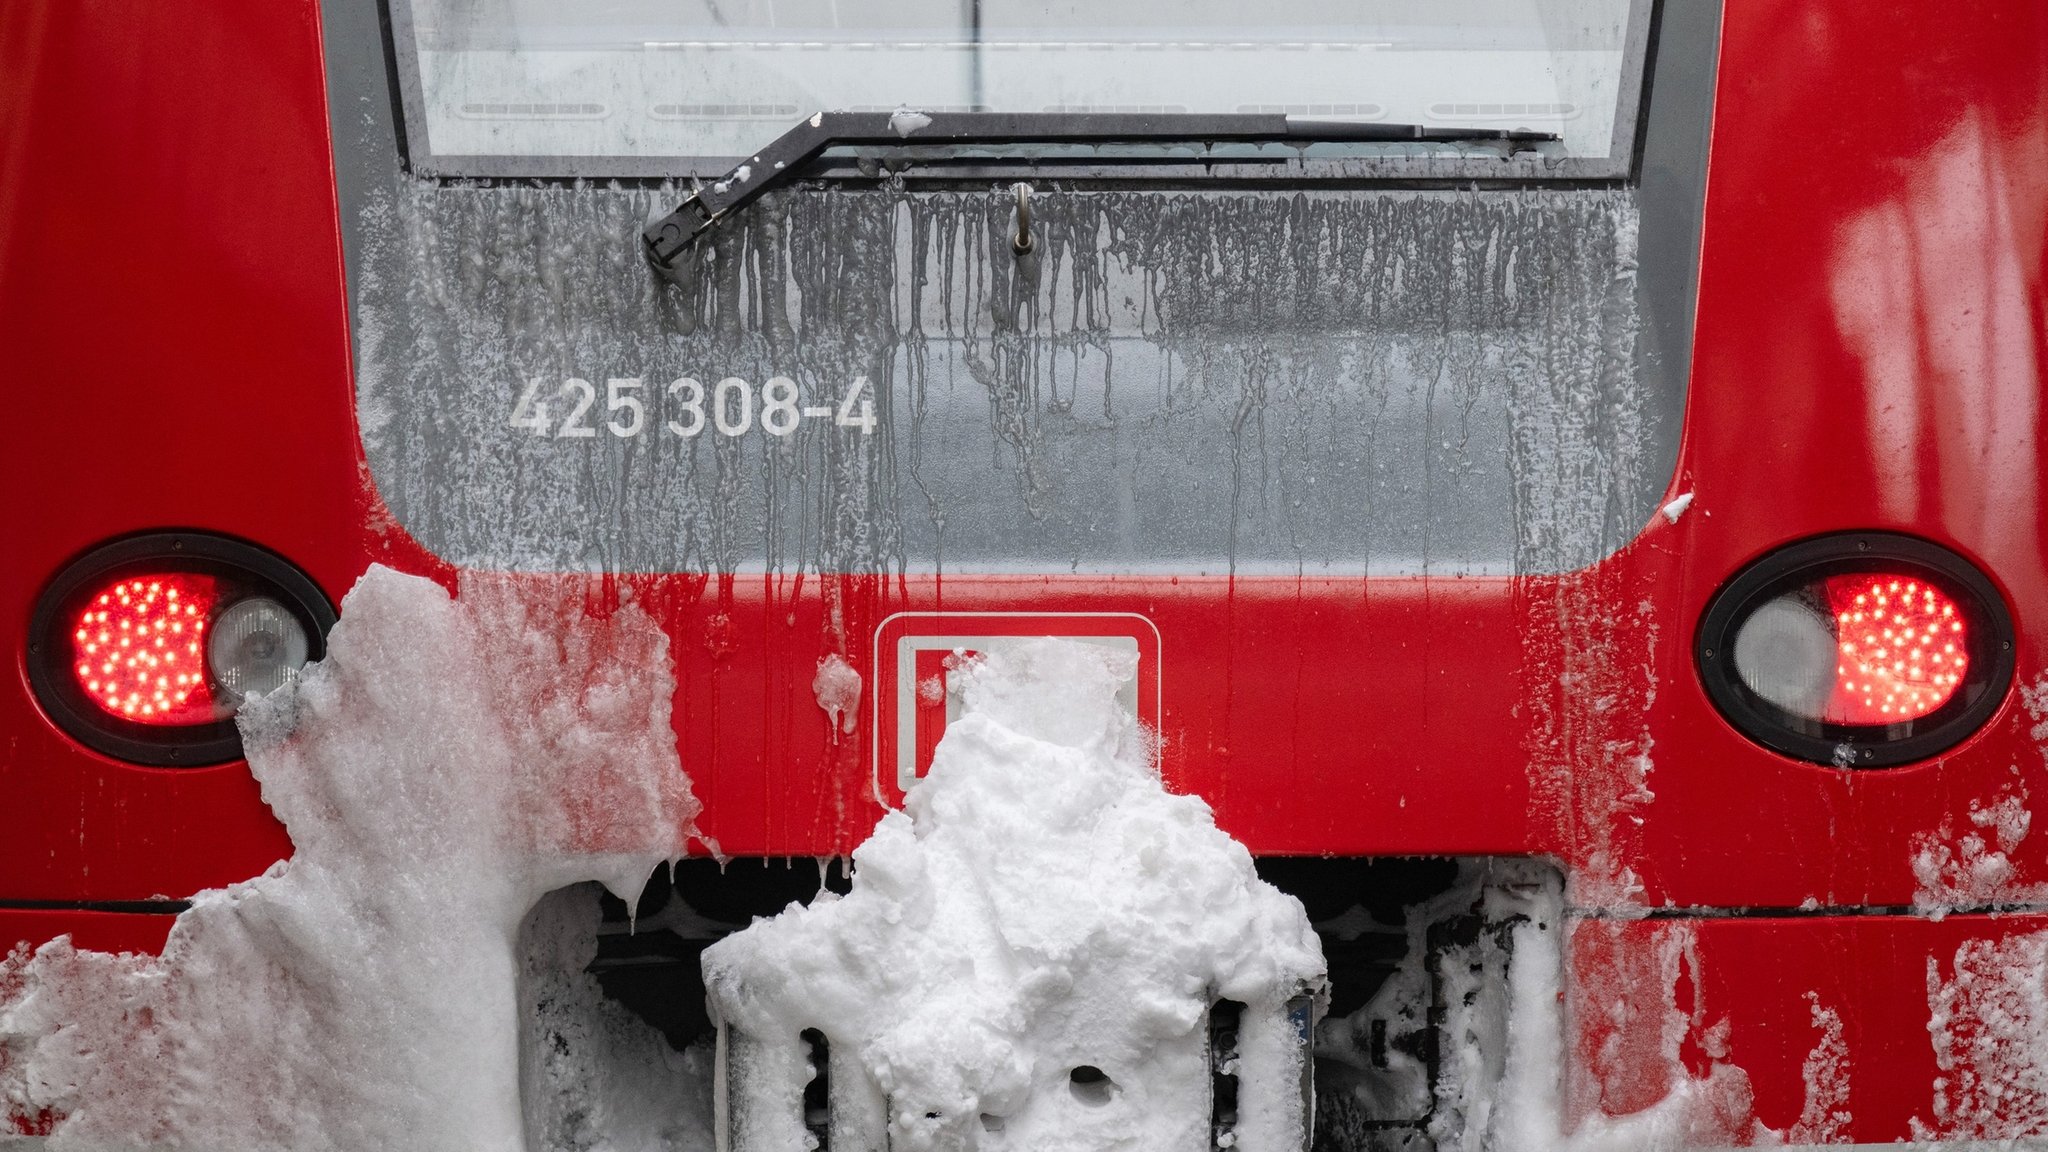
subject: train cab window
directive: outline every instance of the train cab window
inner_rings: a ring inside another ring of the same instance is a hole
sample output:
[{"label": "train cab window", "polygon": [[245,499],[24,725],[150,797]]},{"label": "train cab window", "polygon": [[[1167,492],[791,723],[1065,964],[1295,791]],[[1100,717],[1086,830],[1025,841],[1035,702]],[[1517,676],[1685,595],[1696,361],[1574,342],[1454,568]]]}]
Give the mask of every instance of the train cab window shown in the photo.
[{"label": "train cab window", "polygon": [[[1653,516],[1677,460],[1719,5],[1643,0],[1367,0],[1358,4],[1023,0],[604,0],[384,0],[389,30],[353,15],[329,34],[338,180],[358,341],[358,400],[367,465],[397,522],[450,563],[539,571],[1461,576],[1571,571],[1613,552]],[[1061,124],[1112,121],[1139,135],[1129,156],[1056,138]],[[1280,123],[1280,140],[1166,133],[1174,124]],[[684,251],[658,257],[649,232],[692,209],[700,217]],[[704,207],[707,194],[748,181],[774,190],[746,204]]]},{"label": "train cab window", "polygon": [[620,0],[600,5],[559,5],[540,0],[391,0],[414,166],[433,175],[719,175],[820,111],[1268,114],[1335,122],[1530,130],[1560,137],[1549,170],[1560,176],[1608,176],[1631,143],[1649,4],[1643,0],[1387,0],[1343,5],[1291,0],[1248,6],[1226,0],[1144,0],[1087,6],[1067,0],[680,0]]}]

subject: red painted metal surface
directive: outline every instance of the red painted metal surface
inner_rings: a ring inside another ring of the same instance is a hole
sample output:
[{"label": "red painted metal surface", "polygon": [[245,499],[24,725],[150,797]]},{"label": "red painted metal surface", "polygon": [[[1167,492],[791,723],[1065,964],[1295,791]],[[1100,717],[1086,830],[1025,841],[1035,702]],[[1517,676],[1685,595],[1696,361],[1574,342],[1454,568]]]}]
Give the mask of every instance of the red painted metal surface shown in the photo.
[{"label": "red painted metal surface", "polygon": [[[1637,858],[1650,898],[1702,904],[1905,903],[1918,886],[1910,867],[1918,837],[1967,824],[1969,808],[2024,789],[2017,776],[2039,768],[2043,752],[2017,696],[1976,738],[1949,755],[1905,769],[1849,775],[1766,756],[1737,736],[1707,707],[1682,651],[1712,588],[1754,554],[1801,536],[1847,528],[1888,528],[1932,538],[1977,561],[2002,589],[2014,613],[2019,684],[2038,683],[2048,651],[2048,573],[2043,552],[2042,383],[2044,231],[2048,213],[2048,15],[2033,5],[1975,5],[1967,15],[1918,7],[1735,3],[1728,10],[1708,191],[1695,357],[1681,484],[1698,492],[1693,510],[1670,532],[1672,555],[1646,542],[1622,562],[1670,612],[1664,616],[1651,732],[1657,766]],[[2022,875],[2046,875],[2038,838],[2018,847]]]},{"label": "red painted metal surface", "polygon": [[43,584],[72,556],[112,536],[167,527],[207,528],[261,541],[306,567],[332,594],[344,590],[363,565],[362,502],[349,440],[333,432],[351,421],[332,207],[314,11],[305,5],[178,10],[100,3],[9,6],[0,22],[0,346],[5,346],[17,443],[2,466],[12,497],[7,564],[0,565],[0,630],[15,671],[0,694],[0,791],[10,828],[0,840],[0,883],[8,896],[51,899],[146,898],[244,878],[290,850],[242,765],[179,772],[143,769],[97,757],[67,740],[39,717],[22,673],[30,609]]},{"label": "red painted metal surface", "polygon": [[[1929,763],[1860,775],[1794,762],[1750,745],[1713,712],[1691,668],[1692,629],[1714,588],[1754,556],[1802,536],[1850,528],[1910,531],[1971,556],[2001,586],[2015,615],[2020,683],[2041,677],[2048,620],[2041,457],[2044,238],[2048,223],[2048,16],[2029,4],[1952,6],[1729,0],[1710,166],[1693,379],[1675,493],[1695,492],[1693,507],[1590,571],[1546,579],[1329,580],[1005,577],[931,579],[624,577],[674,639],[678,744],[705,807],[701,827],[731,854],[816,854],[849,850],[873,825],[871,724],[834,741],[811,691],[818,657],[839,650],[872,682],[870,638],[902,610],[1140,613],[1160,635],[1163,766],[1171,785],[1205,795],[1224,827],[1262,853],[1545,853],[1567,862],[1581,902],[1774,907],[1908,905],[1928,881],[1912,864],[1965,852],[1972,808],[2024,793],[2043,753],[2016,695],[1976,739]],[[169,6],[94,0],[0,9],[0,329],[16,448],[0,458],[13,512],[0,584],[0,642],[17,662],[0,693],[0,899],[72,901],[173,897],[252,876],[290,850],[243,764],[175,771],[123,765],[80,749],[41,719],[22,675],[29,610],[44,582],[72,556],[112,536],[176,526],[239,535],[291,557],[337,601],[370,561],[448,576],[390,524],[366,479],[353,421],[342,276],[315,5],[308,0]],[[1765,1121],[1784,1123],[1808,1026],[1803,994],[1844,947],[1877,960],[1831,977],[1830,1000],[1880,1057],[1858,1066],[1856,1135],[1891,1140],[1930,1092],[1924,962],[1977,920],[1700,921],[1705,998],[1728,1007],[1734,1058],[1749,1067]],[[2019,883],[2048,879],[2042,836],[2010,851]],[[5,921],[19,940],[99,922],[35,915]],[[1619,1091],[1603,1102],[1624,1111],[1656,1093]]]},{"label": "red painted metal surface", "polygon": [[439,571],[402,537],[382,531],[353,428],[346,322],[315,4],[225,4],[185,10],[98,0],[86,4],[13,4],[0,11],[0,347],[5,347],[13,446],[0,460],[10,497],[7,562],[0,565],[0,637],[13,667],[0,690],[0,898],[107,901],[181,895],[253,876],[290,850],[244,765],[153,770],[102,758],[64,737],[40,715],[25,678],[28,615],[44,584],[71,558],[115,536],[167,529],[207,530],[254,541],[296,562],[337,602],[373,558]]},{"label": "red painted metal surface", "polygon": [[2048,1105],[2039,1085],[2025,1005],[2048,945],[2048,914],[2013,915],[1704,918],[1688,920],[1574,920],[1569,926],[1569,1110],[1580,1118],[1598,1109],[1621,1116],[1655,1106],[1690,1080],[1699,1103],[1690,1111],[1708,1132],[1722,1124],[1720,1145],[1754,1120],[1798,1143],[1887,1142],[1905,1139],[1982,1139],[2037,1134]]}]

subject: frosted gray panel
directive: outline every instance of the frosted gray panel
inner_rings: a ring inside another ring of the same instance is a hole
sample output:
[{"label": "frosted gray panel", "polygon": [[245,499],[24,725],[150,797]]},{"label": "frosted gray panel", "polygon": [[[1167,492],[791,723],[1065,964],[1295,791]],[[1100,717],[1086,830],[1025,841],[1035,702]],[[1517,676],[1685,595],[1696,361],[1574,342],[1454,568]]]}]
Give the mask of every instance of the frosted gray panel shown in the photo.
[{"label": "frosted gray panel", "polygon": [[[636,246],[640,223],[677,193],[573,186],[473,189],[394,176],[365,195],[357,285],[360,402],[369,463],[379,490],[408,531],[455,563],[532,569],[1391,573],[1566,570],[1598,559],[1641,528],[1669,477],[1668,432],[1682,398],[1683,373],[1644,371],[1638,345],[1635,193],[1626,189],[1270,193],[1040,190],[1034,198],[1038,253],[1021,262],[1009,248],[1012,201],[1001,193],[788,189],[728,224],[689,285],[667,288],[649,274]],[[754,402],[744,434],[670,432],[690,418],[665,390],[678,377],[748,380]],[[872,432],[804,416],[789,436],[768,436],[760,421],[763,385],[778,375],[795,381],[802,406],[833,409],[862,377],[876,417]],[[613,377],[647,409],[629,438],[605,427],[636,422],[603,395]],[[589,381],[596,401],[563,436],[576,396],[567,379]],[[518,404],[528,390],[549,405],[544,425]]]}]

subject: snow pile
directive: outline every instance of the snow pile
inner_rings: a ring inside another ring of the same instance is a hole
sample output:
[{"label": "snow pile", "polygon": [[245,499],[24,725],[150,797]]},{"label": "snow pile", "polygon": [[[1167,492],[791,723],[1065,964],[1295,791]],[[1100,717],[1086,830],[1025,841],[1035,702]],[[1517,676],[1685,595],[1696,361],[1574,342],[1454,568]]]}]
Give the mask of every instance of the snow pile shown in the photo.
[{"label": "snow pile", "polygon": [[428,581],[373,568],[347,598],[326,659],[292,686],[249,706],[242,719],[252,770],[295,843],[295,855],[251,882],[200,894],[174,927],[162,958],[77,952],[63,939],[8,960],[0,979],[0,1109],[61,1117],[49,1147],[453,1149],[521,1146],[518,930],[531,907],[547,891],[594,878],[629,900],[659,861],[679,856],[697,806],[675,756],[667,643],[659,628],[630,604],[601,619],[585,617],[580,587],[466,580],[457,601]]},{"label": "snow pile", "polygon": [[[819,1029],[830,1041],[837,1096],[843,1056],[886,1100],[889,1146],[900,1151],[1207,1147],[1210,1113],[1204,1023],[1211,1002],[1222,997],[1247,1005],[1237,1061],[1241,1087],[1237,1148],[1300,1148],[1299,1064],[1285,1054],[1283,1004],[1323,978],[1321,948],[1298,902],[1258,880],[1248,851],[1219,830],[1200,798],[1166,793],[1155,772],[1146,735],[1115,699],[1136,661],[1100,646],[1048,639],[1021,643],[966,663],[951,678],[965,714],[949,726],[930,771],[856,852],[852,893],[790,908],[716,944],[703,957],[713,1008],[729,1028],[765,1046],[791,1045],[802,1030]],[[809,1075],[801,1060],[755,1063],[749,1092],[790,1097]],[[751,1128],[743,1147],[804,1147],[798,1109],[788,1109],[782,1132]]]}]

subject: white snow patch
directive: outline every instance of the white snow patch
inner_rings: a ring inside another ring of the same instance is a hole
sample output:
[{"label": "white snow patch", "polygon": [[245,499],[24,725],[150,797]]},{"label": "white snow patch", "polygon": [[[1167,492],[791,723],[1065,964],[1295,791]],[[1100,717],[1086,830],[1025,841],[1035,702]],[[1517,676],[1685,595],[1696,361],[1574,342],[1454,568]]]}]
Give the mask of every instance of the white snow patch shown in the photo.
[{"label": "white snow patch", "polygon": [[[1949,976],[1944,977],[1938,957],[1928,960],[1929,1031],[1937,1063],[1931,1121],[1913,1119],[1916,1139],[2004,1139],[2048,1133],[2048,932],[1964,941],[1955,951]],[[1915,837],[1913,867],[1920,886],[1915,903],[1933,916],[1976,905],[2048,902],[2048,884],[2023,881],[2010,859],[2032,826],[2025,788],[2014,783],[1989,802],[1973,801],[1968,818],[1972,830],[1957,836],[1946,819],[1936,833]],[[2029,732],[2048,759],[2048,676],[2018,687],[2033,724]]]},{"label": "white snow patch", "polygon": [[583,616],[583,589],[532,581],[465,579],[457,601],[432,582],[374,567],[347,597],[326,658],[291,686],[246,708],[241,720],[252,770],[296,850],[258,879],[196,896],[159,957],[78,952],[65,938],[0,962],[0,1110],[59,1115],[50,1149],[148,1146],[199,1149],[456,1149],[521,1147],[519,929],[543,893],[594,878],[630,902],[657,863],[680,855],[697,806],[675,756],[667,638],[631,604],[600,620]]},{"label": "white snow patch", "polygon": [[[703,956],[712,1007],[748,1056],[749,1083],[736,1106],[749,1130],[746,1147],[804,1147],[799,1107],[752,1107],[749,1098],[795,1100],[808,1073],[802,1060],[764,1054],[818,1028],[831,1043],[835,1097],[851,1073],[871,1085],[878,1126],[884,1106],[890,1146],[902,1152],[941,1150],[1171,1148],[1207,1146],[1209,1115],[1204,1020],[1214,998],[1247,1004],[1238,1060],[1243,1093],[1238,1148],[1300,1147],[1299,1075],[1281,1006],[1324,976],[1320,945],[1297,901],[1258,880],[1248,851],[1217,828],[1204,801],[1163,789],[1141,728],[1115,699],[1136,661],[1101,646],[1045,638],[1007,646],[954,672],[965,714],[949,725],[930,771],[857,851],[851,894],[795,907],[720,941]],[[1070,1083],[1070,1071],[1086,1065],[1108,1074],[1108,1085]]]},{"label": "white snow patch", "polygon": [[1849,1142],[1851,1117],[1849,1110],[1849,1055],[1842,1020],[1838,1012],[1821,1004],[1818,993],[1807,992],[1814,1026],[1822,1033],[1802,1064],[1802,1076],[1805,1089],[1801,1115],[1787,1135],[1788,1142],[1794,1144],[1839,1144]]},{"label": "white snow patch", "polygon": [[833,652],[819,661],[813,681],[814,694],[819,707],[827,714],[829,724],[835,734],[842,732],[850,735],[857,725],[857,707],[863,687],[862,676],[842,656]]},{"label": "white snow patch", "polygon": [[1669,523],[1676,524],[1693,502],[1694,494],[1689,491],[1662,505],[1661,513]]},{"label": "white snow patch", "polygon": [[907,138],[912,134],[930,125],[931,119],[928,115],[912,110],[907,107],[900,107],[890,116],[889,127],[900,137]]},{"label": "white snow patch", "polygon": [[2048,675],[2044,675],[2031,684],[2020,684],[2019,689],[2023,705],[2034,722],[2029,729],[2030,738],[2034,740],[2042,752],[2044,760],[2048,760]]},{"label": "white snow patch", "polygon": [[[1919,886],[1914,898],[1917,909],[1938,919],[1950,911],[1994,905],[2048,902],[2048,883],[2029,881],[2019,875],[2012,856],[2031,830],[2026,787],[2015,780],[1990,800],[1971,800],[1967,817],[1970,827],[1958,833],[1954,820],[1946,816],[1935,830],[1916,834],[1911,841],[1911,866]],[[2029,733],[2048,762],[2048,675],[2018,687],[2022,703],[2034,722]],[[2017,764],[2012,775],[2020,776]]]},{"label": "white snow patch", "polygon": [[1953,957],[1953,975],[1943,978],[1938,958],[1929,957],[1927,980],[1930,1015],[1929,1028],[1937,1064],[1931,1124],[1915,1117],[1911,1125],[1916,1139],[1995,1139],[2048,1134],[2048,932],[1963,942]]},{"label": "white snow patch", "polygon": [[[1916,1116],[1911,1124],[1916,1140],[2000,1140],[2048,1133],[2048,932],[1969,940],[1958,946],[1946,977],[1938,957],[1928,958],[1929,1030],[1937,1065],[1930,1121]],[[2048,901],[2048,885],[2021,878],[2012,858],[2032,828],[2025,787],[2015,782],[1989,801],[1972,801],[1968,815],[1969,829],[1957,834],[1952,820],[1914,839],[1912,865],[1919,886],[1915,905],[1935,918],[1964,907]],[[2033,724],[2030,735],[2037,743],[2048,742],[2048,676],[2018,687]]]},{"label": "white snow patch", "polygon": [[1971,829],[1958,833],[1952,821],[1945,819],[1935,832],[1917,834],[1913,839],[1912,869],[1918,884],[1914,905],[1937,920],[1951,910],[2014,903],[2037,903],[2048,899],[2048,884],[2021,882],[2011,855],[2028,835],[2031,822],[2024,788],[2013,784],[1992,801],[1971,801],[1967,818]]}]

